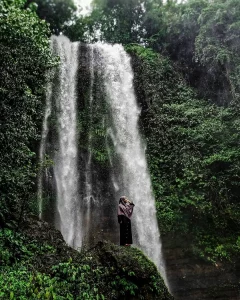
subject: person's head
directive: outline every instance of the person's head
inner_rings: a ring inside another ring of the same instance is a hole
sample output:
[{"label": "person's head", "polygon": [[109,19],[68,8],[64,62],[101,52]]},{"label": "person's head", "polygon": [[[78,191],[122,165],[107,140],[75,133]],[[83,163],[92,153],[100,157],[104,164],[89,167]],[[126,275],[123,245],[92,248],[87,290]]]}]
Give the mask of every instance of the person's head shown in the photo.
[{"label": "person's head", "polygon": [[129,202],[129,201],[126,196],[121,196],[119,202],[119,203],[123,203],[124,204],[128,202]]}]

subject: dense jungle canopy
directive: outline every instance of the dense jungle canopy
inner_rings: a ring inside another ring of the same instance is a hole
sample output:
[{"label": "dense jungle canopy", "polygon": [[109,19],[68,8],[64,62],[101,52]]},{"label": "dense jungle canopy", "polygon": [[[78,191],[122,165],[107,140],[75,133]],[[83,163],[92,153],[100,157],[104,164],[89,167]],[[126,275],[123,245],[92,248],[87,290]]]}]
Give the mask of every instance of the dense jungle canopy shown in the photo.
[{"label": "dense jungle canopy", "polygon": [[[38,169],[52,163],[47,159],[39,164],[38,154],[45,101],[46,86],[51,79],[51,70],[58,65],[58,58],[52,56],[49,40],[51,34],[64,34],[72,40],[90,43],[101,41],[109,43],[121,43],[132,58],[135,90],[141,110],[140,123],[141,132],[147,146],[146,151],[156,203],[159,226],[162,234],[173,233],[191,238],[191,250],[194,255],[212,263],[225,262],[236,263],[240,250],[240,148],[240,0],[188,0],[180,2],[175,0],[93,0],[92,11],[87,15],[78,15],[76,6],[72,0],[1,0],[0,5],[0,189],[0,226],[5,229],[0,233],[0,259],[3,267],[0,271],[0,280],[4,282],[4,288],[0,287],[0,299],[6,295],[8,282],[4,277],[8,273],[17,280],[12,282],[14,289],[8,299],[15,299],[14,293],[21,293],[28,299],[34,299],[34,293],[43,295],[41,299],[76,299],[71,293],[86,293],[83,299],[91,299],[90,287],[84,286],[81,291],[75,289],[74,283],[76,272],[70,261],[63,266],[64,257],[59,265],[50,272],[31,258],[37,246],[33,243],[25,247],[26,238],[21,231],[21,225],[31,215],[36,215],[37,179]],[[110,299],[98,275],[107,272],[102,264],[93,270],[98,282],[93,293],[96,299]],[[126,295],[137,292],[136,284],[120,283]],[[44,256],[49,249],[52,254],[57,252],[54,246],[43,245],[38,254]],[[71,274],[71,289],[60,282],[64,274]],[[89,279],[91,262],[84,260],[81,266]],[[152,277],[150,284],[154,288],[160,278]],[[26,287],[27,283],[34,287],[29,295]],[[56,298],[57,290],[63,287],[62,294]],[[165,290],[161,299],[170,299]],[[26,276],[32,276],[31,283],[25,281]],[[156,290],[157,300],[163,290]],[[39,274],[32,275],[36,265]],[[151,269],[150,273],[154,276],[155,271]],[[58,269],[60,275],[54,277]]]}]

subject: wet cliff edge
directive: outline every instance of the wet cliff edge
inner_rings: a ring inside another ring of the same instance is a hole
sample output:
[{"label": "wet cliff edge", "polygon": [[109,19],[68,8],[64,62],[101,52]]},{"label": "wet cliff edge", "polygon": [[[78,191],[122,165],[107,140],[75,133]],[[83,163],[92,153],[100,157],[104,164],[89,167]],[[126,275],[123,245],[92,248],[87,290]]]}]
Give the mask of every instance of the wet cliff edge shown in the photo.
[{"label": "wet cliff edge", "polygon": [[175,299],[180,300],[211,300],[215,299],[222,300],[240,300],[240,261],[230,262],[221,262],[213,263],[196,257],[192,250],[191,239],[188,237],[175,234],[162,235],[162,248],[166,263],[166,270],[171,292]]}]

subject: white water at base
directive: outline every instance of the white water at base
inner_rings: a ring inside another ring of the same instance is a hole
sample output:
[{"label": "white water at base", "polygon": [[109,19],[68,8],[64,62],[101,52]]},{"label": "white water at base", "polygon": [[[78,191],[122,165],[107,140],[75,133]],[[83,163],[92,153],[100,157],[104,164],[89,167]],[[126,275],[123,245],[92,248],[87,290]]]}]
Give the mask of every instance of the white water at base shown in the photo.
[{"label": "white water at base", "polygon": [[160,235],[157,222],[155,205],[155,201],[152,192],[150,177],[147,166],[143,144],[141,140],[138,128],[138,122],[140,110],[137,105],[133,84],[133,73],[130,62],[130,58],[121,45],[108,45],[99,43],[94,46],[99,54],[98,60],[100,60],[103,74],[107,97],[111,112],[113,121],[113,126],[109,130],[117,152],[121,158],[122,168],[122,175],[123,181],[121,185],[122,190],[130,200],[132,200],[135,204],[133,219],[134,234],[135,242],[157,266],[162,275],[166,280],[164,264],[161,252],[161,248]]},{"label": "white water at base", "polygon": [[55,54],[60,57],[59,79],[58,96],[56,99],[58,136],[59,144],[54,160],[54,176],[56,181],[57,197],[57,207],[58,217],[56,223],[57,228],[59,228],[67,244],[75,248],[81,247],[82,243],[82,229],[78,187],[78,177],[77,163],[78,157],[76,132],[77,128],[76,101],[76,77],[78,65],[78,43],[72,43],[65,37],[62,36],[58,37],[53,37],[54,49]]}]

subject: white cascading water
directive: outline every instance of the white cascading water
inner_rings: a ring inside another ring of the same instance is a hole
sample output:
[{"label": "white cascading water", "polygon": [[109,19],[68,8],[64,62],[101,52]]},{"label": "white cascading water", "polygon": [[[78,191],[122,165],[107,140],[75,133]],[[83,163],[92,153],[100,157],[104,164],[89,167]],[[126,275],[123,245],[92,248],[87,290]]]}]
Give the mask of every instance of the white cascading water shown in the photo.
[{"label": "white cascading water", "polygon": [[54,43],[54,53],[60,57],[59,79],[58,96],[56,98],[56,102],[58,125],[58,136],[59,144],[54,159],[54,175],[56,183],[57,195],[57,208],[58,216],[56,225],[60,230],[66,242],[70,245],[75,248],[81,247],[82,241],[82,229],[80,209],[80,203],[78,187],[78,177],[77,162],[78,158],[77,143],[77,138],[76,134],[77,128],[76,97],[76,78],[78,66],[78,53],[79,43],[71,43],[70,40],[63,36],[59,37],[53,37]]},{"label": "white cascading water", "polygon": [[[136,204],[133,216],[133,225],[134,243],[144,251],[146,255],[154,261],[166,282],[164,263],[162,258],[160,236],[156,215],[155,202],[152,192],[150,177],[145,156],[144,146],[139,133],[138,124],[140,110],[137,104],[133,84],[133,73],[130,62],[130,58],[121,45],[110,45],[98,43],[88,47],[90,54],[90,92],[89,105],[92,112],[94,75],[94,68],[98,68],[103,78],[107,101],[109,107],[111,124],[107,132],[121,161],[120,172],[117,176],[111,176],[116,193],[123,193]],[[71,246],[75,248],[81,247],[84,234],[88,234],[91,228],[91,201],[96,201],[92,196],[94,189],[92,181],[92,155],[90,151],[86,162],[85,185],[84,189],[85,199],[80,200],[79,185],[77,138],[76,86],[77,82],[78,58],[79,44],[70,42],[65,36],[52,37],[53,52],[60,57],[60,64],[58,76],[57,96],[51,97],[52,86],[48,91],[46,111],[43,125],[42,140],[40,151],[40,159],[42,160],[45,154],[46,142],[48,131],[48,119],[52,110],[51,98],[55,99],[56,113],[58,134],[53,166],[57,197],[57,214],[56,227],[60,229],[66,242]],[[85,200],[86,204],[84,215],[80,208],[80,202]],[[39,195],[42,196],[42,181],[39,181]],[[42,205],[42,200],[39,200],[39,211],[41,217]],[[90,149],[92,142],[92,134],[90,129],[89,142]],[[114,164],[109,150],[110,165]],[[117,231],[117,227],[112,230]]]},{"label": "white cascading water", "polygon": [[161,248],[160,235],[157,222],[155,205],[155,201],[152,192],[150,177],[147,166],[143,144],[141,140],[138,128],[138,122],[140,110],[137,105],[133,84],[133,73],[130,62],[130,58],[121,45],[110,45],[97,43],[95,46],[99,53],[107,96],[113,121],[113,128],[109,129],[117,152],[121,158],[122,164],[122,176],[123,180],[122,187],[127,197],[133,201],[136,205],[134,209],[133,224],[135,231],[136,244],[153,260],[158,267],[163,277],[165,277],[164,264],[161,253]]}]

